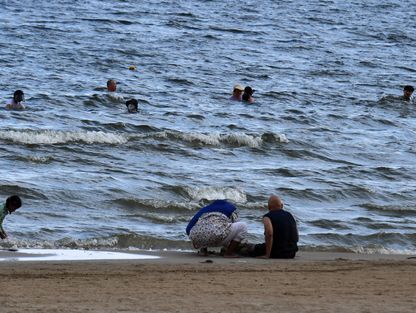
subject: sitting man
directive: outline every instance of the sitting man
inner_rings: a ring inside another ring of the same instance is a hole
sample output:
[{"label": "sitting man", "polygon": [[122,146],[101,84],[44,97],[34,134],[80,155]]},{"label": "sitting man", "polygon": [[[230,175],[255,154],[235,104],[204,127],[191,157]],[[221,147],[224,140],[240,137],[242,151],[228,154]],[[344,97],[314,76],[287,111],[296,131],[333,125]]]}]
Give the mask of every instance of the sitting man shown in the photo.
[{"label": "sitting man", "polygon": [[263,216],[265,243],[255,245],[250,254],[252,256],[264,258],[288,258],[286,259],[294,258],[298,248],[297,244],[298,240],[298,232],[296,222],[291,213],[283,210],[283,203],[279,197],[273,195],[269,197],[268,206],[269,212]]},{"label": "sitting man", "polygon": [[224,247],[225,249],[224,257],[238,257],[235,253],[240,243],[244,238],[247,231],[247,227],[245,223],[236,221],[237,217],[236,212],[235,214],[236,207],[228,201],[222,200],[217,200],[209,205],[199,210],[190,221],[186,229],[186,232],[191,240],[195,249],[200,249],[200,255],[207,255],[207,248],[212,247]]}]

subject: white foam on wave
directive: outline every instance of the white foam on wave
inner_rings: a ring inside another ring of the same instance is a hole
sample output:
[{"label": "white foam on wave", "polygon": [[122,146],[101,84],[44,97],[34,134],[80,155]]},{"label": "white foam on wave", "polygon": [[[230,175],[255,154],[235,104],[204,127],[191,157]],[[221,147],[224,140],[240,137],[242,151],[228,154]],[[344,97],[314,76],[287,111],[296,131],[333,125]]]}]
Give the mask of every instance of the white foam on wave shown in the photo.
[{"label": "white foam on wave", "polygon": [[216,146],[220,144],[220,139],[221,137],[219,133],[206,134],[200,133],[181,133],[180,136],[182,140],[189,142],[199,142],[203,144]]},{"label": "white foam on wave", "polygon": [[416,254],[416,250],[410,249],[396,249],[383,247],[373,248],[359,247],[355,247],[357,248],[352,248],[352,251],[356,253],[365,254],[377,254],[398,255],[414,255]]},{"label": "white foam on wave", "polygon": [[29,161],[35,163],[46,163],[50,162],[53,158],[49,156],[41,156],[33,155],[28,157]]},{"label": "white foam on wave", "polygon": [[285,134],[274,134],[275,139],[280,142],[283,143],[289,143],[289,141],[286,136]]},{"label": "white foam on wave", "polygon": [[230,134],[222,135],[221,140],[222,141],[231,144],[239,146],[247,146],[252,148],[256,148],[260,147],[263,142],[262,138],[260,136],[256,136],[248,135],[244,133],[232,133],[234,134]]},{"label": "white foam on wave", "polygon": [[192,199],[198,201],[202,199],[210,200],[210,201],[218,199],[227,199],[239,203],[243,203],[247,202],[247,197],[244,191],[237,188],[225,187],[214,187],[196,188],[188,187],[184,189],[187,190],[186,191]]},{"label": "white foam on wave", "polygon": [[[204,133],[193,132],[185,133],[177,131],[168,131],[170,130],[150,134],[142,135],[138,137],[146,138],[149,137],[165,139],[172,137],[185,142],[196,144],[211,146],[220,146],[221,144],[239,146],[247,146],[253,148],[259,148],[264,142],[262,135],[258,135],[248,134],[242,132],[232,133],[227,133],[213,132],[208,134]],[[274,140],[283,143],[287,143],[289,142],[285,134],[273,134]]]},{"label": "white foam on wave", "polygon": [[8,131],[0,131],[0,139],[12,141],[16,143],[29,144],[60,144],[72,142],[83,142],[89,144],[97,143],[112,144],[125,144],[128,140],[128,136],[126,135],[111,133],[100,131],[65,131],[43,130],[35,131],[29,130],[12,130]]},{"label": "white foam on wave", "polygon": [[18,253],[17,257],[12,256],[4,258],[0,258],[0,261],[73,261],[96,260],[118,260],[157,259],[161,257],[157,256],[134,253],[128,253],[104,251],[78,250],[54,249],[20,249],[13,253]]}]

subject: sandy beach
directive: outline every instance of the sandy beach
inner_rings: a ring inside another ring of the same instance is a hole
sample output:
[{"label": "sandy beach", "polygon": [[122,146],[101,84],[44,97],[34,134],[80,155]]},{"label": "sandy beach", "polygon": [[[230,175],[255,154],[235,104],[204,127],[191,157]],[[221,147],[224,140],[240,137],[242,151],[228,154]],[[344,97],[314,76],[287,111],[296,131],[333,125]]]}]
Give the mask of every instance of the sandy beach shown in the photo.
[{"label": "sandy beach", "polygon": [[294,260],[266,260],[246,258],[226,259],[218,256],[200,257],[192,253],[178,252],[141,252],[146,254],[159,255],[160,259],[142,260],[21,262],[14,260],[16,253],[1,251],[0,257],[8,260],[0,263],[0,305],[2,313],[21,312],[350,312],[416,312],[416,258],[408,255],[367,255],[343,253],[321,253],[303,252]]}]

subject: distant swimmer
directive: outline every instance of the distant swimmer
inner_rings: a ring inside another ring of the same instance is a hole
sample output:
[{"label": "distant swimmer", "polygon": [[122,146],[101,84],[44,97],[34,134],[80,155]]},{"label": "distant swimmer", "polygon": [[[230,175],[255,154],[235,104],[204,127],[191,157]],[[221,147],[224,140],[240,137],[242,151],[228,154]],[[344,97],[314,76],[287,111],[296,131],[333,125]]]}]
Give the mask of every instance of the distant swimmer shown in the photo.
[{"label": "distant swimmer", "polygon": [[6,232],[5,231],[2,226],[4,220],[7,215],[12,213],[14,212],[21,207],[22,203],[20,197],[15,195],[8,197],[2,208],[0,206],[0,237],[1,239],[5,239],[8,237]]},{"label": "distant swimmer", "polygon": [[238,84],[234,86],[232,96],[231,95],[230,100],[237,101],[242,101],[242,96],[244,89],[241,85]]},{"label": "distant swimmer", "polygon": [[135,99],[131,99],[125,102],[125,103],[129,113],[137,113],[138,111],[138,101]]},{"label": "distant swimmer", "polygon": [[107,82],[107,88],[108,94],[107,92],[108,99],[110,102],[117,103],[124,103],[125,101],[124,97],[115,91],[117,91],[117,82],[113,79],[109,79]]},{"label": "distant swimmer", "polygon": [[242,96],[242,100],[243,102],[254,103],[255,101],[253,97],[255,90],[253,89],[249,86],[247,86],[246,88],[245,86],[244,92]]},{"label": "distant swimmer", "polygon": [[414,91],[414,87],[410,85],[405,85],[403,91],[403,100],[406,101],[410,101],[414,102],[414,97],[413,99],[412,95]]},{"label": "distant swimmer", "polygon": [[6,105],[6,109],[11,110],[23,110],[25,109],[24,100],[24,94],[22,90],[17,90],[14,92],[13,99]]},{"label": "distant swimmer", "polygon": [[403,102],[406,103],[411,103],[416,104],[416,100],[413,94],[414,90],[414,87],[410,85],[407,85],[403,87],[403,95],[397,96],[399,95],[387,95],[382,97],[378,102],[379,104],[388,105],[392,105],[392,104],[396,106],[402,104]]},{"label": "distant swimmer", "polygon": [[117,84],[115,80],[111,79],[110,78],[107,82],[107,90],[110,92],[116,92],[117,86]]}]

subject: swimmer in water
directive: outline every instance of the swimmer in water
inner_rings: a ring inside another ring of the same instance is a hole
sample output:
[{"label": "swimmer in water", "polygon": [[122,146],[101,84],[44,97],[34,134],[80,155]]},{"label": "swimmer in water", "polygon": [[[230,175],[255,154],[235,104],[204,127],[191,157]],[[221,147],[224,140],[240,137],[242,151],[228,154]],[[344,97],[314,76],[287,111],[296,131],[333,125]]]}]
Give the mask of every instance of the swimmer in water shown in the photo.
[{"label": "swimmer in water", "polygon": [[243,102],[254,103],[255,101],[252,95],[256,91],[249,86],[247,86],[246,88],[245,86],[244,92],[242,96],[242,100]]},{"label": "swimmer in water", "polygon": [[232,96],[231,95],[230,100],[237,101],[242,101],[242,96],[244,89],[241,85],[238,84],[234,86]]},{"label": "swimmer in water", "polygon": [[14,92],[13,99],[6,105],[6,109],[11,110],[23,110],[25,109],[24,100],[24,94],[22,90],[17,90]]},{"label": "swimmer in water", "polygon": [[406,101],[411,101],[413,92],[414,92],[414,87],[409,85],[405,85],[407,86],[404,86],[403,93],[403,100]]},{"label": "swimmer in water", "polygon": [[116,81],[112,79],[111,79],[107,81],[107,90],[110,92],[116,92],[117,86]]},{"label": "swimmer in water", "polygon": [[129,113],[137,113],[138,109],[138,101],[135,99],[131,99],[127,101],[125,102],[127,103],[125,103],[127,107]]}]

